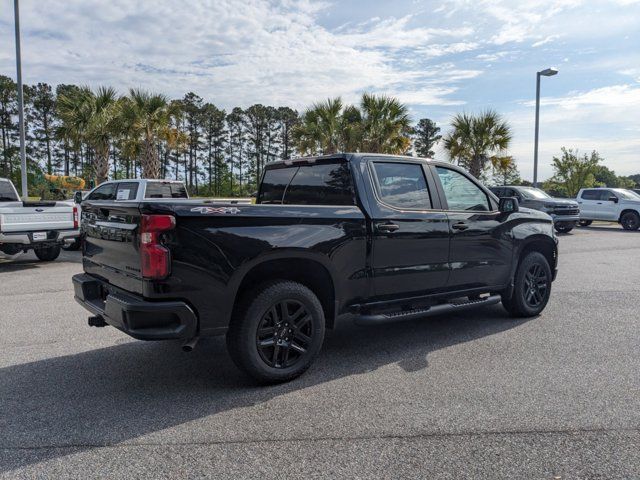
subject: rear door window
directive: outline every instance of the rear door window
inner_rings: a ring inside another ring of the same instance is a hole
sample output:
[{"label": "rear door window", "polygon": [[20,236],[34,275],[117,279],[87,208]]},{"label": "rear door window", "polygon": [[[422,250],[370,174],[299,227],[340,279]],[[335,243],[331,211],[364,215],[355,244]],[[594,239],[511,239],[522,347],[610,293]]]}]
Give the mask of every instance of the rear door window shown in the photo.
[{"label": "rear door window", "polygon": [[95,189],[87,198],[87,200],[100,200],[98,201],[107,200],[115,200],[116,184],[111,183],[102,185]]},{"label": "rear door window", "polygon": [[189,198],[184,184],[175,182],[148,182],[146,186],[145,195],[145,199],[161,198],[165,199],[174,198],[172,199]]},{"label": "rear door window", "polygon": [[128,182],[124,182],[118,184],[116,191],[116,200],[135,200],[136,198],[138,187],[138,183]]},{"label": "rear door window", "polygon": [[432,205],[430,196],[422,165],[414,163],[384,162],[373,162],[373,167],[375,172],[377,191],[381,201],[390,206],[400,209],[424,210],[431,209]]},{"label": "rear door window", "polygon": [[599,192],[596,190],[584,190],[582,193],[581,198],[585,200],[598,200],[599,198]]}]

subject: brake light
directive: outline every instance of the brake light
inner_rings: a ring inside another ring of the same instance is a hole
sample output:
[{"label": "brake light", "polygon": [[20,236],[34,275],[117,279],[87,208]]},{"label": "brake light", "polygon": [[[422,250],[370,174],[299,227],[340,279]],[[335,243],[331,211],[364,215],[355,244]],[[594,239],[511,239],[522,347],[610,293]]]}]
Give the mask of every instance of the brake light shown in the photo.
[{"label": "brake light", "polygon": [[169,250],[160,242],[160,234],[175,228],[175,218],[170,215],[143,215],[141,220],[140,239],[141,265],[142,277],[149,279],[161,279],[169,276],[171,259]]},{"label": "brake light", "polygon": [[76,206],[74,206],[73,209],[73,219],[74,225],[73,223],[73,228],[76,229],[79,227],[79,219],[78,210]]}]

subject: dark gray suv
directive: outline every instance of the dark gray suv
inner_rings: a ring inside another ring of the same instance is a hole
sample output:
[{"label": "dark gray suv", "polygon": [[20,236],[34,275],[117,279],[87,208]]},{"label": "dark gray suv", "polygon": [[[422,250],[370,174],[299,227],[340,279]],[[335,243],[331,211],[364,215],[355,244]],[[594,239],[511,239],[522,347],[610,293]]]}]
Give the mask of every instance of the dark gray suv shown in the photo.
[{"label": "dark gray suv", "polygon": [[522,186],[501,186],[489,188],[497,197],[516,197],[521,206],[541,211],[550,215],[553,218],[555,230],[560,233],[567,233],[572,230],[580,219],[580,212],[578,203],[574,200],[556,198],[552,197],[542,190],[537,188]]}]

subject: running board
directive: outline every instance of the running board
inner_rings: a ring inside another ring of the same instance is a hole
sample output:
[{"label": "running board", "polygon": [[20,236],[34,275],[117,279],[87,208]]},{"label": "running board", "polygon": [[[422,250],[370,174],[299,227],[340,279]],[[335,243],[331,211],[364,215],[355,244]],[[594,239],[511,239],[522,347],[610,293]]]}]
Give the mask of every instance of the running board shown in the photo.
[{"label": "running board", "polygon": [[482,306],[491,305],[499,303],[501,299],[501,295],[492,295],[476,300],[472,300],[462,303],[455,304],[453,303],[440,304],[429,307],[415,309],[398,312],[381,314],[369,314],[359,315],[355,317],[355,323],[360,326],[379,324],[397,321],[408,320],[447,313],[457,312]]}]

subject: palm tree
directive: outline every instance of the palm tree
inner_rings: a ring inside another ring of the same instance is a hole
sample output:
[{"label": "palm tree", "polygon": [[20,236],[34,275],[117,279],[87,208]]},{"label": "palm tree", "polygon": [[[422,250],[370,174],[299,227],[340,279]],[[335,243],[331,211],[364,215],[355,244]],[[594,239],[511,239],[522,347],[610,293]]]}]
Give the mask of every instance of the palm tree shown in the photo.
[{"label": "palm tree", "polygon": [[363,93],[360,107],[362,116],[363,151],[378,153],[399,154],[405,153],[410,148],[410,119],[407,107],[397,99],[383,95],[376,96],[372,94]]},{"label": "palm tree", "polygon": [[478,178],[482,175],[490,160],[492,154],[501,154],[508,148],[512,138],[510,126],[494,111],[488,110],[477,116],[465,114],[457,114],[452,121],[453,130],[444,138],[444,145],[447,150],[452,161],[456,161],[462,166],[468,169],[471,174]]},{"label": "palm tree", "polygon": [[307,109],[303,115],[301,123],[297,126],[294,132],[294,138],[297,144],[299,151],[303,154],[313,154],[317,153],[328,154],[335,153],[341,149],[342,144],[341,140],[342,130],[342,116],[343,104],[340,97],[332,99],[328,99],[324,102],[314,104],[311,108]]},{"label": "palm tree", "polygon": [[141,162],[143,178],[157,179],[160,175],[160,163],[158,155],[158,145],[164,137],[171,122],[171,114],[167,97],[160,94],[155,94],[139,89],[131,89],[128,96],[122,100],[120,119],[123,130],[128,137],[139,141],[142,148]]},{"label": "palm tree", "polygon": [[117,122],[119,105],[117,93],[112,87],[99,87],[94,94],[89,87],[83,87],[68,95],[64,94],[59,97],[58,106],[58,112],[63,124],[61,128],[61,133],[64,137],[78,141],[82,139],[95,150],[95,155],[93,165],[94,172],[98,183],[102,183],[108,179],[110,147],[114,137],[118,134]]}]

